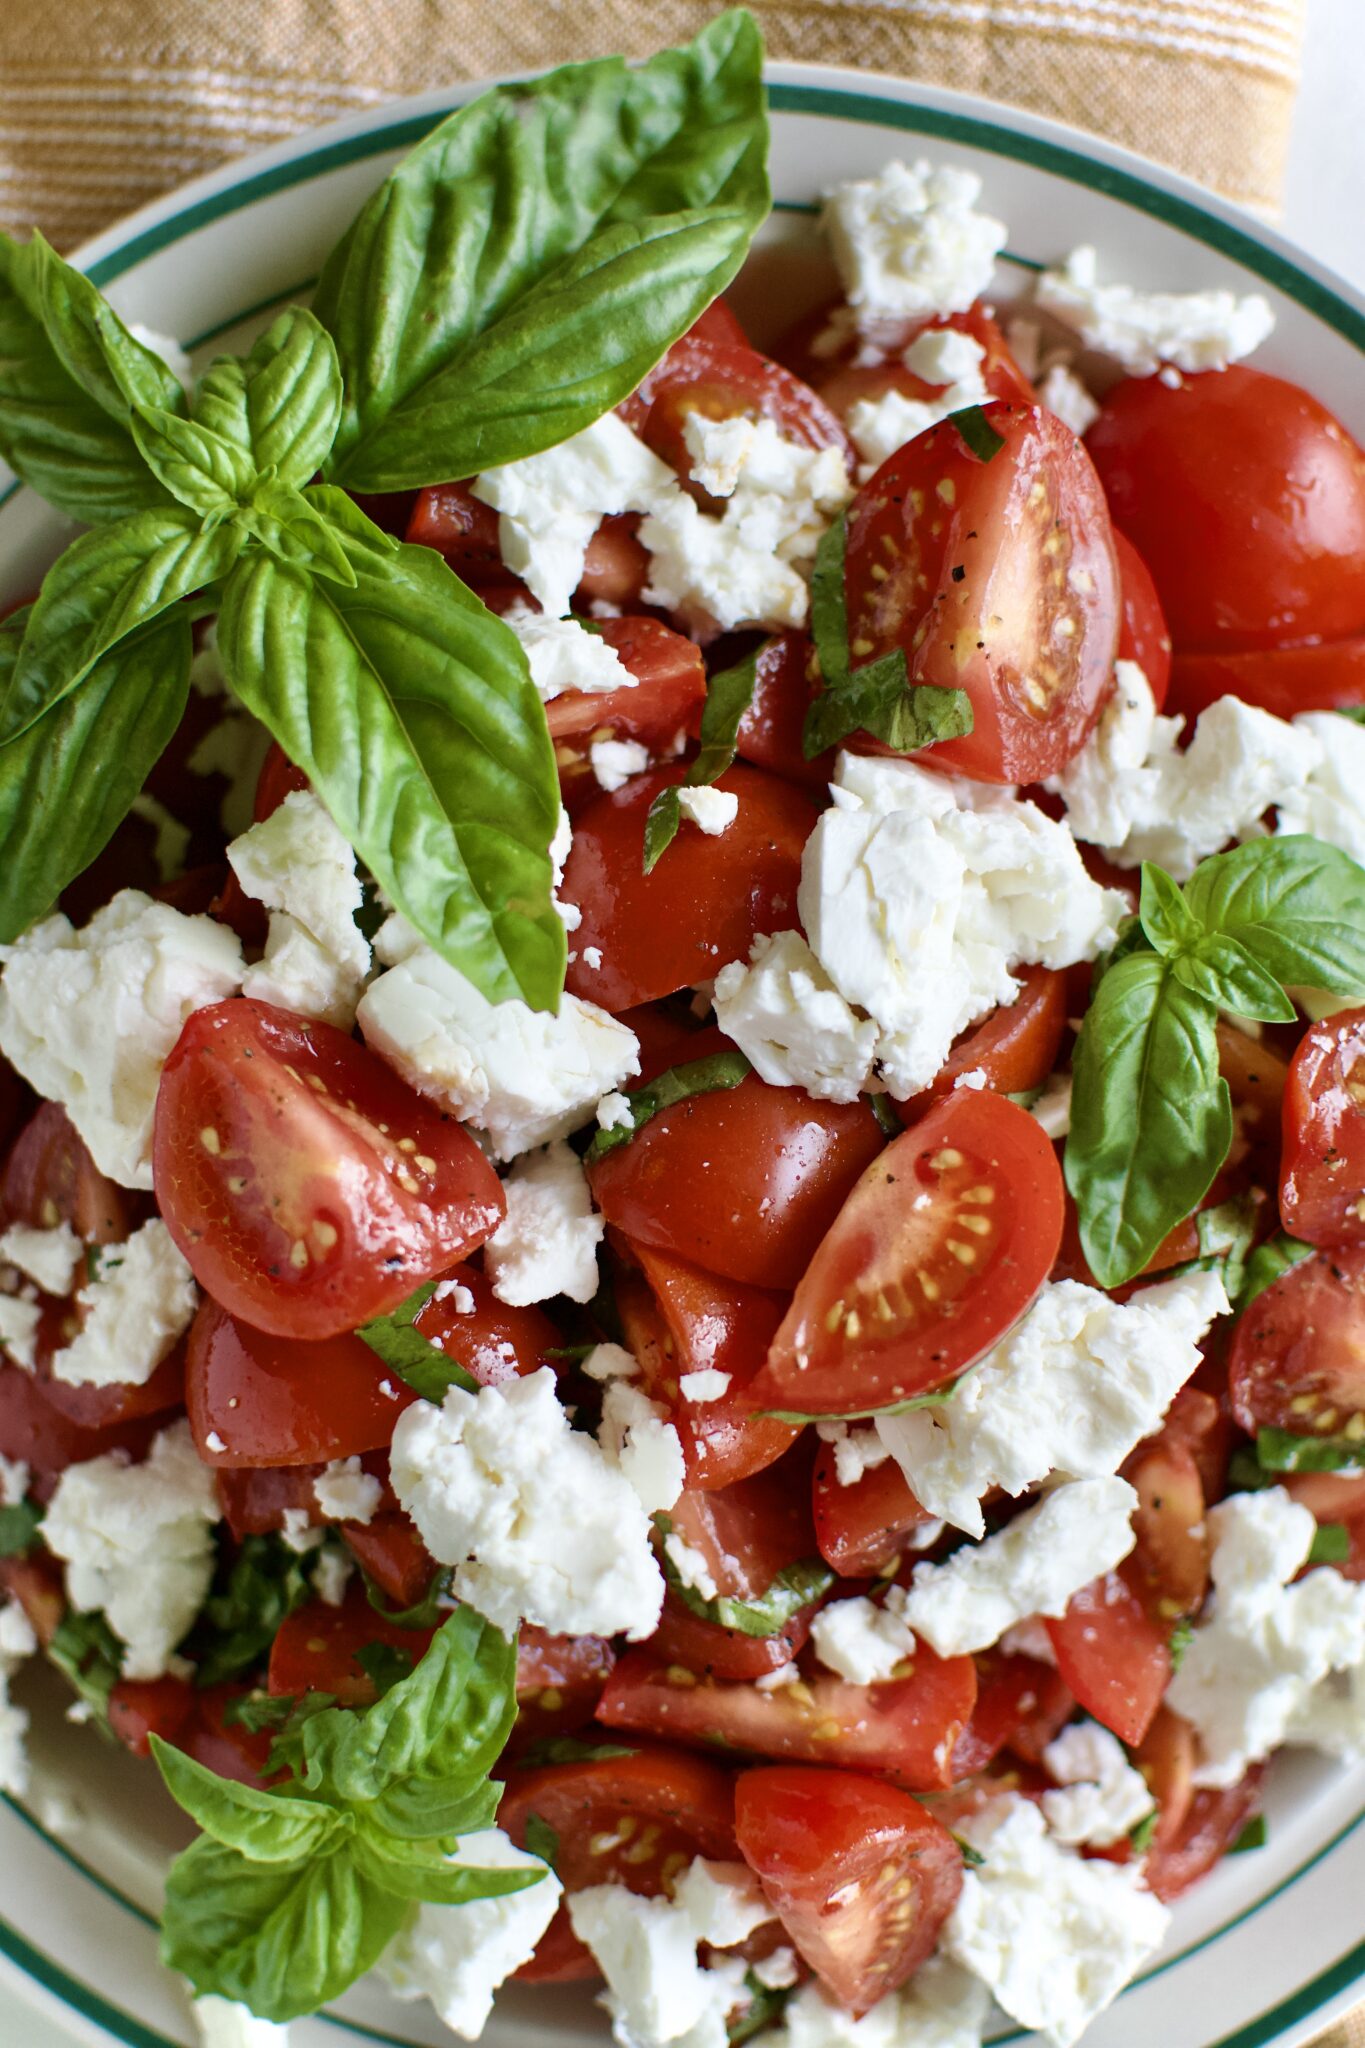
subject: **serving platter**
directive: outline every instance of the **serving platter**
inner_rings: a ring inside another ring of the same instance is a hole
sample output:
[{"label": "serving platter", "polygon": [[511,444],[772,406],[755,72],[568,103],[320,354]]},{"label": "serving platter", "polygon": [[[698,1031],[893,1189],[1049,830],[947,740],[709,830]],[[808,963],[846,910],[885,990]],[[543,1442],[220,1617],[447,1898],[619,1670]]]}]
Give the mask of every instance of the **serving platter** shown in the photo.
[{"label": "serving platter", "polygon": [[[1137,157],[1033,116],[907,82],[821,67],[770,66],[775,211],[730,297],[759,344],[829,292],[833,279],[813,223],[821,191],[838,180],[874,172],[891,157],[925,155],[979,172],[986,208],[1011,226],[993,293],[1002,305],[1027,294],[1030,273],[1084,241],[1098,246],[1102,276],[1173,291],[1213,285],[1265,292],[1277,312],[1277,329],[1256,360],[1306,385],[1365,439],[1365,299],[1262,224]],[[25,1799],[0,1802],[0,2042],[22,2048],[61,2042],[185,2048],[196,2038],[184,1996],[156,1962],[155,1917],[162,1874],[186,1827],[149,1770],[64,1718],[67,1697],[51,1673],[33,1671],[15,1689],[33,1711],[34,1784]],[[1267,1847],[1228,1860],[1178,1908],[1168,1947],[1087,2036],[1085,2048],[1293,2048],[1365,1994],[1365,1765],[1346,1769],[1301,1754],[1280,1759],[1271,1776]],[[281,302],[307,295],[323,257],[368,192],[421,133],[480,88],[465,84],[351,118],[226,167],[123,221],[77,254],[125,318],[179,338],[201,367],[219,347],[240,345]],[[345,2048],[349,2042],[432,2048],[453,2038],[430,2013],[367,1986],[291,2033],[291,2048]],[[572,1987],[508,1992],[484,2037],[490,2048],[585,2048],[608,2037],[589,1990]],[[71,529],[0,467],[0,604],[27,593]],[[1002,2023],[1000,2043],[1026,2039]]]}]

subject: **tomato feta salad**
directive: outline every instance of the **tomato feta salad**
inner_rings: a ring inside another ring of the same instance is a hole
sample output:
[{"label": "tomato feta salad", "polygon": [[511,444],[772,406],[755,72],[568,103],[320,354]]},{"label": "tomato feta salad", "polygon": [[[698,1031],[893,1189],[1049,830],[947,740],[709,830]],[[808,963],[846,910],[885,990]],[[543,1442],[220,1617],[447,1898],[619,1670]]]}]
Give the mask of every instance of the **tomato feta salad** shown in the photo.
[{"label": "tomato feta salad", "polygon": [[[1163,1943],[1174,1898],[1263,1833],[1262,1785],[1282,1746],[1365,1752],[1365,457],[1311,394],[1245,361],[1271,333],[1264,300],[1102,284],[1094,250],[1073,251],[1009,306],[992,294],[1006,231],[965,169],[899,161],[825,195],[827,302],[759,349],[723,297],[768,206],[759,39],[740,12],[640,68],[593,62],[474,101],[416,147],[342,238],[315,297],[189,383],[40,240],[0,246],[0,448],[17,473],[87,528],[0,629],[0,1674],[45,1650],[87,1718],[154,1768],[200,1832],[170,1870],[161,1942],[210,2044],[266,2044],[371,1971],[477,2040],[502,1983],[593,1980],[621,2048],[979,2046],[994,2011],[1069,2048]],[[2,1695],[0,1781],[24,1795],[29,1707]]]}]

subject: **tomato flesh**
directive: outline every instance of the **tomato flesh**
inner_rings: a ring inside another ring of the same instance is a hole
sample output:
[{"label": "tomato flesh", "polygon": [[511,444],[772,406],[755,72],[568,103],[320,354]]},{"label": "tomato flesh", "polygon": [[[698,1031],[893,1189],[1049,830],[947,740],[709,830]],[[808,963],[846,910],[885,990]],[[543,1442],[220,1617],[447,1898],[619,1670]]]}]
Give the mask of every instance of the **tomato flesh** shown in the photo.
[{"label": "tomato flesh", "polygon": [[706,670],[701,650],[693,641],[650,617],[624,617],[602,620],[594,629],[616,652],[635,682],[607,692],[566,691],[546,705],[546,719],[555,748],[565,802],[574,813],[598,794],[589,754],[590,743],[607,738],[635,740],[657,754],[671,751],[679,735],[695,734],[706,697]]},{"label": "tomato flesh", "polygon": [[176,1742],[195,1708],[195,1697],[192,1687],[185,1679],[167,1676],[155,1680],[141,1681],[120,1680],[112,1688],[108,1704],[109,1728],[134,1755],[144,1758],[151,1756],[150,1738],[154,1735],[168,1743]]},{"label": "tomato flesh", "polygon": [[1059,1672],[1081,1706],[1127,1744],[1141,1743],[1159,1707],[1172,1673],[1168,1625],[1164,1630],[1152,1620],[1124,1570],[1112,1571],[1074,1595],[1062,1617],[1045,1622],[1055,1652]]},{"label": "tomato flesh", "polygon": [[689,478],[693,458],[684,438],[689,413],[717,420],[743,415],[771,419],[784,437],[808,448],[839,446],[852,470],[857,457],[839,419],[826,402],[797,377],[747,344],[721,341],[694,328],[672,346],[618,411],[654,452],[673,466],[683,480]]},{"label": "tomato flesh", "polygon": [[1339,1013],[1314,1026],[1304,1036],[1292,1062],[1284,1102],[1280,1212],[1285,1228],[1292,1235],[1320,1247],[1365,1243],[1365,1008]]},{"label": "tomato flesh", "polygon": [[144,1454],[164,1418],[146,1415],[117,1423],[94,1425],[73,1419],[47,1399],[45,1389],[35,1376],[15,1365],[0,1362],[0,1455],[31,1467],[30,1492],[41,1501],[49,1498],[57,1477],[71,1464],[83,1462],[119,1449],[137,1458]]},{"label": "tomato flesh", "polygon": [[650,1652],[670,1666],[722,1680],[753,1681],[792,1662],[807,1640],[818,1602],[802,1610],[773,1635],[755,1636],[722,1627],[690,1611],[671,1589],[666,1595],[659,1625],[649,1641]]},{"label": "tomato flesh", "polygon": [[956,1042],[929,1088],[909,1100],[893,1102],[902,1123],[913,1124],[933,1102],[950,1093],[962,1075],[983,1073],[984,1085],[1002,1094],[1022,1094],[1042,1086],[1054,1068],[1065,1027],[1067,1012],[1067,977],[1060,972],[1035,965],[1019,969],[1019,993],[1012,1003],[998,1007]]},{"label": "tomato flesh", "polygon": [[1298,1436],[1335,1435],[1365,1427],[1354,1418],[1365,1415],[1365,1246],[1320,1253],[1290,1269],[1257,1297],[1237,1320],[1228,1359],[1228,1383],[1234,1418],[1243,1429],[1277,1428]]},{"label": "tomato flesh", "polygon": [[55,1102],[42,1102],[33,1113],[13,1143],[0,1174],[0,1213],[6,1223],[21,1222],[33,1228],[52,1228],[64,1222],[87,1244],[123,1242],[146,1216],[150,1206],[146,1198],[120,1187],[101,1173],[63,1108]]},{"label": "tomato flesh", "polygon": [[330,1338],[398,1305],[420,1282],[444,1271],[492,1235],[506,1210],[498,1178],[468,1133],[405,1086],[382,1061],[339,1030],[243,997],[200,1009],[190,1017],[162,1073],[155,1118],[153,1164],[158,1200],[170,1231],[201,1285],[228,1311],[258,1328],[291,1338]]},{"label": "tomato flesh", "polygon": [[908,1537],[933,1519],[914,1496],[898,1466],[889,1457],[848,1486],[838,1481],[835,1445],[822,1442],[815,1461],[812,1498],[814,1522],[819,1552],[842,1577],[876,1575],[898,1557]]},{"label": "tomato flesh", "polygon": [[1195,1790],[1178,1827],[1167,1835],[1160,1827],[1146,1862],[1145,1879],[1148,1889],[1164,1903],[1170,1903],[1203,1877],[1232,1846],[1261,1808],[1264,1767],[1257,1766],[1236,1786],[1221,1791],[1204,1788]]},{"label": "tomato flesh", "polygon": [[340,1532],[356,1562],[396,1611],[402,1612],[418,1604],[429,1594],[437,1567],[408,1516],[403,1511],[377,1512],[368,1524],[347,1523]]},{"label": "tomato flesh", "polygon": [[931,1952],[962,1887],[962,1856],[950,1833],[909,1795],[872,1777],[817,1769],[781,1766],[744,1771],[736,1785],[736,1830],[740,1848],[800,1954],[835,1998],[858,2016],[909,1979]]},{"label": "tomato flesh", "polygon": [[849,513],[845,584],[851,645],[869,658],[903,649],[911,682],[962,688],[969,694],[975,720],[971,735],[937,744],[924,758],[929,765],[991,782],[1028,783],[1059,771],[1084,743],[1110,690],[1120,617],[1119,572],[1102,488],[1082,445],[1054,416],[1038,407],[992,403],[982,410],[1004,443],[986,463],[970,451],[951,422],[932,428],[892,456],[860,491]]},{"label": "tomato flesh", "polygon": [[941,1386],[972,1363],[1023,1313],[1046,1279],[1060,1244],[1064,1214],[1063,1184],[1055,1153],[1037,1121],[1017,1105],[987,1091],[956,1090],[880,1154],[854,1189],[803,1277],[750,1396],[756,1406],[819,1414],[854,1413],[895,1403]]},{"label": "tomato flesh", "polygon": [[314,1600],[295,1610],[281,1623],[270,1652],[267,1686],[273,1696],[299,1697],[311,1691],[330,1694],[343,1706],[368,1705],[377,1697],[374,1680],[358,1660],[358,1654],[373,1643],[398,1652],[417,1664],[435,1634],[432,1628],[409,1629],[387,1620],[372,1606],[362,1585],[353,1579],[339,1607]]},{"label": "tomato flesh", "polygon": [[590,1721],[604,1685],[616,1659],[611,1643],[599,1637],[558,1635],[524,1622],[518,1632],[516,1689],[517,1720],[504,1757],[510,1762],[523,1754],[529,1745],[550,1736],[574,1733]]},{"label": "tomato flesh", "polygon": [[446,1277],[453,1287],[444,1282],[414,1319],[413,1327],[482,1385],[493,1386],[557,1363],[550,1355],[562,1342],[560,1334],[542,1310],[533,1305],[515,1306],[499,1301],[484,1273],[473,1267],[463,1267]]},{"label": "tomato flesh", "polygon": [[977,1655],[978,1693],[972,1719],[953,1752],[953,1776],[964,1779],[986,1769],[1006,1747],[1033,1763],[1040,1761],[1043,1748],[1054,1738],[1074,1712],[1075,1700],[1059,1672],[1045,1663],[1026,1655],[1009,1655],[997,1650]]},{"label": "tomato flesh", "polygon": [[832,748],[807,761],[802,742],[805,718],[818,687],[811,676],[811,645],[808,633],[788,630],[769,637],[757,652],[753,696],[739,724],[736,743],[741,758],[815,791],[822,798],[834,775],[836,756]]},{"label": "tomato flesh", "polygon": [[1229,694],[1287,720],[1307,711],[1352,710],[1365,703],[1365,634],[1346,639],[1240,653],[1180,654],[1173,663],[1170,709],[1194,719],[1215,700]]}]

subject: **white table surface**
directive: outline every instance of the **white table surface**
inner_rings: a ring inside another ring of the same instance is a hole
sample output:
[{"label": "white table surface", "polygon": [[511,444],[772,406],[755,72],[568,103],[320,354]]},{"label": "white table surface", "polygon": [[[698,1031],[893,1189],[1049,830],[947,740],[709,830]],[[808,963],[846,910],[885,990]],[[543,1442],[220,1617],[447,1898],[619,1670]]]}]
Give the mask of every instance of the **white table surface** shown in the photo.
[{"label": "white table surface", "polygon": [[[1288,234],[1358,287],[1365,290],[1365,0],[1306,0],[1307,32],[1303,83],[1291,149],[1282,226]],[[74,2048],[74,2037],[45,2015],[27,2008],[19,2010],[0,1992],[0,2048]]]}]

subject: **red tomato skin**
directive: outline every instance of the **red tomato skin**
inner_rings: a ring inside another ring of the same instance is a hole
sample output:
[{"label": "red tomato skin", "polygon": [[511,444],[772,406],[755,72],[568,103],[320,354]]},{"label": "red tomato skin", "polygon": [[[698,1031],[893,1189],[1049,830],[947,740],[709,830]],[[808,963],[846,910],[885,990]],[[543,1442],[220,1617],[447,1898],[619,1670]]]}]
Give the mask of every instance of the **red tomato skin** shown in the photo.
[{"label": "red tomato skin", "polygon": [[64,1616],[67,1606],[62,1566],[50,1553],[37,1551],[0,1559],[0,1587],[19,1604],[34,1631],[40,1645],[45,1648],[51,1643]]},{"label": "red tomato skin", "polygon": [[306,1339],[330,1338],[398,1305],[420,1282],[444,1271],[492,1235],[506,1210],[498,1177],[467,1133],[404,1085],[383,1062],[336,1028],[243,998],[235,998],[193,1013],[162,1072],[154,1127],[153,1168],[159,1203],[170,1231],[203,1288],[232,1313],[278,1335]]},{"label": "red tomato skin", "polygon": [[1155,377],[1123,380],[1110,391],[1085,440],[1107,493],[1113,518],[1138,549],[1152,574],[1177,652],[1238,652],[1312,638],[1329,640],[1365,631],[1365,463],[1350,436],[1324,407],[1295,385],[1237,364],[1217,374],[1192,376],[1173,389]]},{"label": "red tomato skin", "polygon": [[402,1612],[420,1603],[430,1590],[437,1567],[408,1516],[400,1510],[377,1513],[368,1524],[350,1523],[343,1526],[340,1534],[357,1563],[395,1610]]},{"label": "red tomato skin", "polygon": [[751,1685],[699,1680],[690,1672],[679,1673],[641,1649],[629,1650],[614,1670],[599,1705],[598,1718],[609,1727],[638,1730],[668,1739],[794,1761],[876,1771],[916,1793],[945,1789],[951,1780],[951,1758],[976,1702],[976,1671],[970,1657],[939,1659],[921,1642],[914,1650],[912,1675],[864,1688],[821,1676],[795,1690],[786,1688],[764,1694]]},{"label": "red tomato skin", "polygon": [[1228,1385],[1233,1415],[1240,1427],[1252,1434],[1262,1427],[1278,1427],[1296,1435],[1337,1434],[1365,1407],[1365,1245],[1319,1253],[1295,1266],[1257,1296],[1236,1322],[1228,1358]]},{"label": "red tomato skin", "polygon": [[821,1555],[842,1578],[878,1575],[898,1558],[909,1535],[932,1519],[916,1500],[897,1464],[889,1458],[846,1487],[838,1481],[834,1444],[820,1444],[813,1471],[812,1504],[817,1544]]},{"label": "red tomato skin", "polygon": [[813,390],[790,372],[748,345],[720,342],[694,328],[671,348],[617,411],[662,459],[669,462],[686,481],[693,461],[684,438],[685,418],[692,411],[714,420],[743,415],[771,418],[784,436],[808,448],[840,447],[852,471],[857,457],[839,418]]},{"label": "red tomato skin", "polygon": [[1019,969],[1020,992],[1012,1003],[998,1007],[957,1041],[929,1087],[913,1098],[892,1104],[903,1125],[914,1124],[935,1101],[952,1092],[961,1074],[984,1072],[986,1086],[1002,1094],[1022,1094],[1041,1086],[1053,1070],[1065,1029],[1067,1012],[1067,981],[1064,973],[1033,965]]},{"label": "red tomato skin", "polygon": [[1219,698],[1230,694],[1286,720],[1309,710],[1352,710],[1365,703],[1365,636],[1239,653],[1178,654],[1173,662],[1170,709],[1192,720]]},{"label": "red tomato skin", "polygon": [[860,491],[849,512],[845,583],[850,639],[871,658],[901,647],[913,682],[966,689],[975,715],[972,734],[935,745],[924,756],[925,765],[991,782],[1029,783],[1059,771],[1084,743],[1111,691],[1121,609],[1118,567],[1103,492],[1084,448],[1054,416],[1039,407],[992,403],[982,410],[1005,443],[986,463],[971,453],[950,422],[931,428],[890,458]]},{"label": "red tomato skin", "polygon": [[475,1267],[460,1267],[446,1277],[473,1296],[473,1310],[462,1313],[455,1306],[455,1293],[434,1295],[414,1319],[414,1328],[470,1373],[481,1386],[495,1386],[557,1362],[549,1355],[563,1340],[548,1316],[535,1306],[511,1306],[497,1299],[486,1276]]},{"label": "red tomato skin", "polygon": [[1334,1015],[1306,1031],[1292,1062],[1283,1107],[1283,1147],[1279,1201],[1285,1231],[1318,1247],[1365,1243],[1365,1007]]},{"label": "red tomato skin", "polygon": [[1032,1657],[990,1651],[977,1656],[978,1692],[972,1719],[955,1747],[952,1768],[955,1779],[968,1778],[986,1769],[1007,1747],[1030,1762],[1039,1763],[1043,1748],[1057,1735],[1075,1710],[1075,1700],[1059,1672]]},{"label": "red tomato skin", "polygon": [[0,1362],[0,1454],[31,1467],[32,1478],[29,1490],[40,1501],[49,1498],[58,1476],[67,1466],[122,1449],[135,1458],[144,1455],[159,1427],[164,1426],[164,1416],[145,1416],[110,1425],[92,1426],[73,1419],[50,1402],[36,1377],[15,1365]]},{"label": "red tomato skin", "polygon": [[[817,818],[811,799],[790,784],[744,764],[735,764],[716,785],[740,798],[737,818],[722,836],[712,838],[689,828],[681,830],[649,876],[643,872],[643,833],[649,806],[662,789],[683,780],[681,765],[640,775],[616,792],[597,796],[577,818],[561,895],[583,912],[566,981],[569,992],[616,1013],[708,980],[729,960],[747,957],[753,936],[790,927],[794,919],[802,851]],[[588,966],[584,953],[595,946],[602,956],[598,968]]]},{"label": "red tomato skin", "polygon": [[814,1534],[809,1505],[809,1446],[803,1442],[778,1464],[718,1490],[685,1488],[670,1512],[673,1529],[704,1558],[719,1595],[749,1601],[760,1598],[784,1569],[814,1556]]},{"label": "red tomato skin", "polygon": [[518,1719],[503,1755],[506,1763],[514,1762],[531,1744],[546,1737],[574,1733],[590,1721],[616,1656],[611,1643],[600,1637],[555,1635],[534,1625],[523,1623],[518,1633],[516,1689]]},{"label": "red tomato skin", "polygon": [[175,1744],[195,1708],[195,1694],[188,1681],[173,1676],[147,1681],[120,1680],[113,1687],[107,1704],[110,1729],[132,1754],[145,1759],[151,1755],[150,1738],[154,1734],[167,1743]]},{"label": "red tomato skin", "polygon": [[194,1713],[182,1729],[178,1745],[191,1758],[219,1776],[262,1790],[272,1781],[265,1776],[267,1760],[275,1738],[271,1730],[252,1731],[225,1718],[227,1710],[248,1697],[251,1687],[229,1682],[197,1693]]},{"label": "red tomato skin", "polygon": [[235,1540],[240,1542],[247,1536],[282,1530],[286,1511],[303,1512],[310,1524],[320,1524],[324,1518],[315,1494],[315,1480],[325,1468],[320,1462],[302,1465],[271,1467],[219,1467],[215,1474],[215,1484],[221,1510]]},{"label": "red tomato skin", "polygon": [[[1065,1193],[1054,1149],[1030,1113],[989,1091],[955,1090],[873,1160],[812,1260],[749,1396],[756,1407],[836,1414],[883,1406],[940,1386],[972,1363],[1022,1314],[1047,1278],[1061,1241]],[[932,1263],[933,1294],[922,1288]],[[919,1295],[908,1292],[914,1278],[922,1283]]]},{"label": "red tomato skin", "polygon": [[692,640],[652,617],[603,619],[595,630],[614,649],[636,682],[605,693],[566,691],[546,705],[547,724],[554,743],[564,801],[575,815],[598,796],[598,788],[589,757],[590,744],[600,738],[635,740],[655,754],[671,753],[680,737],[696,735],[708,687],[702,651]]},{"label": "red tomato skin", "polygon": [[1172,644],[1153,578],[1137,549],[1116,526],[1113,535],[1120,575],[1122,609],[1117,657],[1137,663],[1142,669],[1159,711],[1164,706],[1170,683],[1172,664]]},{"label": "red tomato skin", "polygon": [[385,1619],[371,1604],[360,1581],[352,1580],[339,1607],[315,1600],[293,1611],[280,1625],[270,1652],[267,1691],[277,1697],[298,1697],[310,1691],[330,1693],[342,1706],[367,1705],[376,1697],[373,1681],[356,1660],[356,1653],[373,1643],[409,1653],[416,1664],[424,1654],[435,1632],[432,1628],[406,1628]]},{"label": "red tomato skin", "polygon": [[259,772],[253,804],[253,820],[261,823],[273,814],[290,794],[304,792],[310,788],[308,777],[301,768],[291,761],[277,742],[272,742]]},{"label": "red tomato skin", "polygon": [[1167,1905],[1180,1896],[1209,1871],[1234,1844],[1250,1820],[1260,1811],[1265,1766],[1256,1766],[1237,1786],[1221,1791],[1204,1788],[1195,1791],[1178,1830],[1171,1839],[1163,1839],[1160,1829],[1146,1862],[1145,1878],[1148,1889]]},{"label": "red tomato skin", "polygon": [[885,1143],[875,1117],[865,1102],[838,1105],[806,1098],[803,1091],[773,1087],[751,1074],[734,1089],[693,1096],[650,1119],[628,1143],[614,1149],[588,1170],[597,1208],[635,1244],[669,1252],[726,1279],[785,1293],[795,1287],[847,1196]]},{"label": "red tomato skin", "polygon": [[724,1680],[752,1681],[791,1662],[807,1641],[818,1602],[804,1609],[773,1636],[753,1636],[724,1628],[690,1611],[671,1590],[666,1595],[660,1623],[647,1645],[651,1653],[671,1667],[681,1667],[700,1676]]},{"label": "red tomato skin", "polygon": [[1172,1672],[1168,1635],[1150,1617],[1122,1568],[1104,1576],[1074,1595],[1062,1618],[1045,1621],[1061,1676],[1085,1710],[1130,1746],[1142,1742],[1159,1707]]},{"label": "red tomato skin", "polygon": [[214,1468],[322,1463],[388,1446],[398,1416],[417,1396],[359,1337],[347,1335],[306,1343],[277,1337],[235,1320],[212,1299],[204,1299],[190,1331],[185,1400],[200,1459]]},{"label": "red tomato skin", "polygon": [[740,1848],[797,1949],[835,1998],[857,2015],[906,1982],[929,1956],[962,1888],[962,1855],[950,1833],[909,1795],[876,1779],[849,1773],[779,1765],[742,1772],[735,1788],[736,1831]]},{"label": "red tomato skin", "polygon": [[6,1223],[21,1222],[35,1228],[49,1228],[65,1221],[85,1243],[97,1245],[124,1241],[152,1210],[148,1198],[120,1187],[101,1173],[61,1105],[43,1101],[33,1112],[15,1140],[0,1171],[0,1214]]},{"label": "red tomato skin", "polygon": [[757,653],[753,699],[740,721],[736,742],[738,753],[744,760],[804,786],[822,798],[835,773],[836,749],[829,749],[807,761],[801,744],[805,718],[818,689],[811,675],[811,642],[805,631],[788,630],[770,636]]}]

